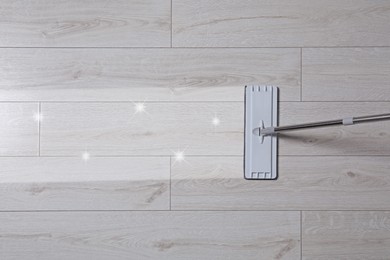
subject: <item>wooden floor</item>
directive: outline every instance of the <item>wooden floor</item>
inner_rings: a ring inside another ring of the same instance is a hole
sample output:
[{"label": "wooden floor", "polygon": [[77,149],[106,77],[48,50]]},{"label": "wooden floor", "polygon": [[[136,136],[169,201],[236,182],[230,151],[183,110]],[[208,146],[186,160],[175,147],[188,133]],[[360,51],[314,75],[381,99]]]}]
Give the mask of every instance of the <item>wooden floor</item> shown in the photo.
[{"label": "wooden floor", "polygon": [[243,179],[243,96],[245,84],[272,84],[280,88],[280,125],[350,116],[390,112],[390,1],[306,0],[215,0],[124,0],[0,1],[0,260],[48,259],[293,259],[373,259],[390,259],[390,123],[385,122],[347,127],[296,132],[280,138],[279,155],[279,179],[275,181],[247,181]]}]

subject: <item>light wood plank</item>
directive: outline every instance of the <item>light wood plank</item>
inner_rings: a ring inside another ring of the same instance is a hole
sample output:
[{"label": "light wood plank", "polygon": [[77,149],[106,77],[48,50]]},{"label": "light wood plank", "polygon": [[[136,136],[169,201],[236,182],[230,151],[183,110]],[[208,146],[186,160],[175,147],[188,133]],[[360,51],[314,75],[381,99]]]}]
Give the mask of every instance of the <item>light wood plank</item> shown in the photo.
[{"label": "light wood plank", "polygon": [[318,260],[336,259],[349,260],[376,260],[389,258],[390,238],[390,212],[303,212],[303,246],[303,259]]},{"label": "light wood plank", "polygon": [[[41,127],[41,155],[79,155],[86,149],[93,155],[173,155],[178,151],[185,151],[185,154],[204,154],[217,155],[221,154],[228,155],[241,153],[243,136],[241,130],[243,120],[230,120],[234,118],[240,118],[243,113],[242,103],[146,103],[144,113],[136,113],[135,104],[129,103],[43,103],[42,112],[45,118]],[[221,121],[219,126],[214,126],[212,122],[216,115]]]},{"label": "light wood plank", "polygon": [[0,103],[0,156],[29,156],[38,155],[39,140],[38,131],[38,122],[36,118],[39,109],[38,104],[30,103]]},{"label": "light wood plank", "polygon": [[[172,155],[179,150],[185,150],[185,155],[243,155],[243,135],[244,121],[243,102],[195,103],[146,103],[145,113],[135,113],[135,104],[130,103],[42,103],[42,111],[44,118],[41,128],[41,155],[74,155],[78,156],[86,149],[94,155]],[[314,130],[299,131],[280,136],[279,154],[284,155],[390,155],[390,134],[387,130],[389,121],[345,127],[337,127]],[[280,124],[284,125],[314,121],[340,118],[348,116],[382,113],[390,110],[390,103],[335,103],[288,102],[280,104]],[[218,117],[221,123],[215,127],[212,122],[214,117]]]},{"label": "light wood plank", "polygon": [[300,259],[299,222],[299,212],[92,212],[75,212],[71,213],[59,212],[57,213],[0,213],[0,240],[2,247],[0,253],[1,259],[97,259],[181,259],[257,259]]},{"label": "light wood plank", "polygon": [[0,195],[2,199],[0,210],[146,210],[169,210],[169,180],[170,176],[169,167],[169,158],[111,158],[91,157],[88,161],[84,161],[81,156],[77,158],[0,158],[1,169],[0,174]]},{"label": "light wood plank", "polygon": [[[279,138],[280,143],[279,148],[279,153],[283,155],[390,155],[390,121],[385,122],[377,122],[366,124],[347,126],[330,127],[322,129],[307,130],[287,133]],[[299,103],[295,102],[281,105],[280,120],[280,125],[286,125],[307,122],[336,119],[353,116],[361,116],[374,114],[389,113],[390,109],[390,102],[309,102]]]},{"label": "light wood plank", "polygon": [[248,181],[243,178],[243,157],[187,157],[185,162],[177,162],[172,165],[171,207],[175,210],[314,210],[330,210],[359,209],[363,210],[390,209],[390,170],[389,157],[369,157],[365,156],[349,157],[294,157],[283,157],[279,158],[279,178],[275,181]]},{"label": "light wood plank", "polygon": [[304,101],[390,101],[390,48],[332,48],[328,49],[316,48],[311,49],[303,49],[303,65],[302,74],[303,90],[302,95]]},{"label": "light wood plank", "polygon": [[2,0],[0,14],[0,47],[75,47],[79,46],[86,47],[132,47],[136,46],[149,47],[170,46],[170,35],[171,13],[169,0],[118,0],[114,1],[102,0],[84,0],[52,1],[48,0],[34,1],[23,0],[13,1],[6,1]]},{"label": "light wood plank", "polygon": [[300,100],[300,51],[296,49],[103,49],[0,49],[0,75],[2,79],[0,83],[0,100],[7,101],[125,101],[133,100],[164,101],[243,101],[243,87],[248,84],[274,84],[279,86],[282,91],[281,100]]},{"label": "light wood plank", "polygon": [[173,46],[202,47],[295,47],[322,46],[390,46],[390,3],[385,0],[372,1],[358,0],[351,2],[347,0],[332,0],[328,1],[314,0],[297,0],[293,1],[285,0],[270,1],[266,0],[220,0],[214,1],[202,0],[198,1],[184,0],[173,0]]}]

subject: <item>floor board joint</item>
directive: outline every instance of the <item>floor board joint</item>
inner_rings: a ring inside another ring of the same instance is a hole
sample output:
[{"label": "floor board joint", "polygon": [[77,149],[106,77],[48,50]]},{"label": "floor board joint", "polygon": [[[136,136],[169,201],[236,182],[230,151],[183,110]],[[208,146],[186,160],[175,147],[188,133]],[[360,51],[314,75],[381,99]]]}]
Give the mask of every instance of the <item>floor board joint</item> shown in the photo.
[{"label": "floor board joint", "polygon": [[303,73],[302,69],[303,71],[303,65],[302,67],[303,62],[303,58],[302,51],[303,53],[303,48],[300,48],[300,99],[301,103],[303,100],[302,98],[303,86],[302,77]]},{"label": "floor board joint", "polygon": [[300,212],[300,256],[301,260],[303,259],[302,251],[303,245],[302,236],[303,238],[302,231],[302,209]]},{"label": "floor board joint", "polygon": [[38,113],[37,117],[38,125],[38,155],[40,158],[41,154],[41,122],[42,117],[41,106],[41,102],[39,102],[38,105]]},{"label": "floor board joint", "polygon": [[170,19],[171,17],[170,34],[170,46],[172,49],[173,45],[173,0],[171,0],[170,3],[171,12],[171,16]]},{"label": "floor board joint", "polygon": [[172,209],[171,205],[173,204],[171,203],[172,197],[172,158],[170,155],[169,159],[170,157],[170,163],[169,161],[170,167],[169,166],[170,172],[170,181],[169,186],[170,190],[169,199],[169,208],[170,212]]}]

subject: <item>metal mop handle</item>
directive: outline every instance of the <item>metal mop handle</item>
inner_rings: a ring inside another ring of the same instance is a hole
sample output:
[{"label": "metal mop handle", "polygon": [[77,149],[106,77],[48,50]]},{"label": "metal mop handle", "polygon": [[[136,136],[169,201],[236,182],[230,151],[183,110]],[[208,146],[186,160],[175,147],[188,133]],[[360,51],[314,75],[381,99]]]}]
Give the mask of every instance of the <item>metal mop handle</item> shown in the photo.
[{"label": "metal mop handle", "polygon": [[264,129],[258,128],[258,132],[260,136],[271,135],[277,134],[277,133],[296,130],[313,128],[317,128],[329,126],[340,125],[350,125],[369,122],[379,121],[390,120],[390,112],[385,114],[381,114],[365,116],[354,117],[350,117],[342,119],[325,121],[316,122],[308,123],[293,125],[286,126],[270,127],[262,128]]}]

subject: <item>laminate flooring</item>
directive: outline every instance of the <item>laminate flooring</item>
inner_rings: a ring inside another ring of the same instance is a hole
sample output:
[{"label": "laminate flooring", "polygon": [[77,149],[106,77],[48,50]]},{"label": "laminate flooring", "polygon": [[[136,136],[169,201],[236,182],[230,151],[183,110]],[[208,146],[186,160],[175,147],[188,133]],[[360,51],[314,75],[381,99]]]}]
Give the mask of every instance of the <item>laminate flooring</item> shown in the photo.
[{"label": "laminate flooring", "polygon": [[390,0],[367,1],[251,0],[224,0],[210,1],[168,0],[6,1],[0,1],[0,259],[265,259],[372,259],[390,259],[390,122],[385,122],[296,132],[279,137],[279,178],[275,181],[248,181],[243,179],[244,85],[274,85],[280,88],[280,125],[371,114],[390,113]]}]

